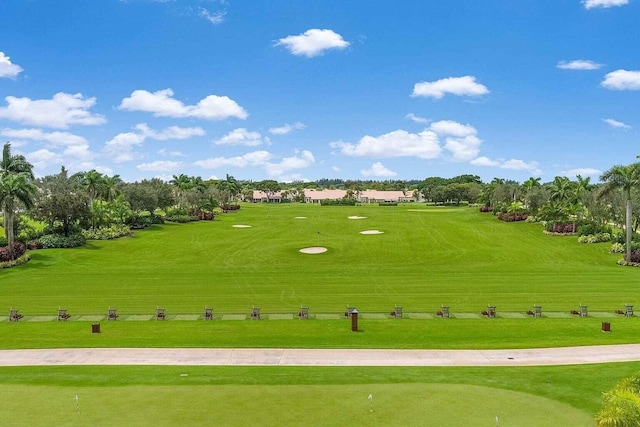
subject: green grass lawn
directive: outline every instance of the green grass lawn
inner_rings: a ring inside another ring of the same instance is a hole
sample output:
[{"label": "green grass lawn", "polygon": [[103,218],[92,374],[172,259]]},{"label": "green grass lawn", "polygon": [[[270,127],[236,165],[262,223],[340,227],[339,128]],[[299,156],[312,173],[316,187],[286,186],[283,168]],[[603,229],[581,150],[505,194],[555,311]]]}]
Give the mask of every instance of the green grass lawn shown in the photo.
[{"label": "green grass lawn", "polygon": [[[0,418],[1,425],[189,425],[213,422],[223,425],[297,425],[303,420],[308,425],[336,425],[351,424],[384,426],[399,423],[412,426],[461,425],[495,425],[495,416],[499,417],[500,425],[519,426],[593,426],[593,417],[601,405],[601,391],[611,388],[619,378],[638,372],[640,363],[618,363],[614,364],[554,367],[448,368],[239,367],[154,367],[150,366],[122,367],[62,367],[0,368],[0,399],[3,403]],[[370,412],[368,394],[373,394],[374,412]],[[80,410],[78,415],[75,398],[77,394]]]},{"label": "green grass lawn", "polygon": [[[0,322],[0,348],[103,347],[255,347],[428,348],[515,348],[638,342],[640,320],[610,317],[569,318],[568,313],[582,303],[592,312],[610,313],[627,303],[639,306],[637,287],[640,270],[616,266],[617,255],[608,254],[608,244],[580,245],[574,237],[546,237],[538,224],[504,223],[473,208],[436,208],[419,205],[338,207],[245,204],[239,212],[220,215],[212,222],[157,226],[125,239],[91,243],[79,249],[33,251],[29,264],[0,272],[0,306],[19,308],[26,318],[18,323]],[[640,368],[639,362],[601,365],[505,368],[152,367],[48,367],[0,368],[0,425],[185,425],[212,423],[227,425],[344,425],[495,425],[495,415],[502,425],[594,426],[593,417],[601,405],[601,393]],[[309,306],[312,314],[335,313],[335,319],[235,321],[172,320],[175,314],[202,314],[203,306],[212,306],[217,316],[233,313],[248,314],[254,304],[267,313],[297,313],[301,305]],[[543,313],[562,313],[559,318],[410,318],[395,321],[387,316],[396,304],[404,306],[405,313],[432,314],[444,303],[455,313],[479,313],[492,303],[500,313],[523,313],[535,304],[543,305]],[[105,316],[108,307],[117,307],[122,321],[101,323],[102,333],[91,335],[89,316]],[[363,333],[350,333],[349,321],[338,316],[350,304],[364,313],[359,326]],[[158,305],[167,309],[169,321],[125,321],[130,315],[153,315]],[[39,316],[55,316],[59,306],[73,314],[70,322],[36,321]],[[319,255],[300,254],[299,248],[324,245],[329,251]],[[606,335],[599,330],[603,319],[611,322],[612,332]],[[363,230],[381,230],[385,234],[361,235]],[[374,412],[370,412],[368,394],[374,395]],[[348,220],[348,216],[367,216],[360,220]],[[252,228],[232,228],[241,223]]]},{"label": "green grass lawn", "polygon": [[[261,306],[263,313],[296,313],[301,305],[309,306],[312,314],[343,312],[348,304],[364,312],[361,327],[365,333],[353,338],[344,320],[229,322],[204,325],[197,322],[124,322],[107,326],[99,338],[85,336],[88,325],[26,322],[0,324],[1,346],[6,348],[46,346],[256,346],[312,347],[487,348],[635,342],[639,327],[635,319],[612,319],[613,334],[601,334],[598,321],[610,319],[436,319],[396,321],[367,318],[366,313],[388,314],[396,304],[404,306],[405,313],[434,313],[444,303],[454,312],[479,314],[489,304],[496,305],[499,313],[530,311],[533,304],[543,305],[543,312],[567,314],[583,303],[593,312],[612,312],[627,303],[639,306],[637,287],[640,269],[618,267],[615,262],[619,255],[608,254],[609,244],[578,244],[575,237],[544,236],[538,224],[500,222],[491,214],[481,214],[474,208],[443,208],[409,204],[396,207],[363,206],[349,207],[324,207],[299,204],[244,204],[239,212],[219,215],[215,221],[157,226],[137,233],[134,237],[108,241],[91,241],[83,248],[34,251],[28,265],[0,271],[0,306],[19,308],[26,317],[55,315],[59,306],[68,309],[74,319],[94,315],[105,315],[108,307],[116,307],[121,315],[153,315],[157,306],[165,307],[168,314],[202,314],[204,305],[214,307],[215,314],[249,313],[253,305]],[[301,254],[298,249],[309,246],[325,246],[329,252],[317,255]],[[385,234],[361,235],[361,230],[381,230]],[[364,215],[365,219],[351,220],[347,217]],[[233,228],[241,223],[252,228]]]}]

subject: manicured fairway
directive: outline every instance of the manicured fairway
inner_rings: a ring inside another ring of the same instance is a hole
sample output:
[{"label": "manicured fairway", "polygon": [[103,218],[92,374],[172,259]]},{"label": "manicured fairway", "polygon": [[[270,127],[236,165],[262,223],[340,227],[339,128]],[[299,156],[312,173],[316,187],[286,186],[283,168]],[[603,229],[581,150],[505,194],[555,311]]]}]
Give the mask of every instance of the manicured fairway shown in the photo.
[{"label": "manicured fairway", "polygon": [[[500,425],[531,426],[591,426],[601,401],[601,392],[611,387],[619,378],[637,372],[639,363],[559,367],[497,368],[338,368],[218,367],[78,367],[0,368],[0,398],[3,403],[0,420],[3,425],[189,425],[211,422],[213,416],[221,425],[297,425],[302,418],[309,425],[392,425],[401,419],[403,425],[495,425],[495,416],[499,417]],[[370,412],[368,394],[373,394],[374,413]],[[78,415],[75,398],[77,394],[80,408]]]},{"label": "manicured fairway", "polygon": [[[295,204],[279,205],[247,204],[238,212],[218,216],[215,221],[179,225],[169,224],[138,232],[134,238],[89,243],[86,247],[68,250],[36,250],[29,265],[0,272],[0,300],[5,307],[18,307],[24,314],[52,315],[60,305],[75,314],[103,314],[110,305],[127,314],[153,314],[157,306],[166,307],[168,313],[200,314],[205,305],[213,306],[217,313],[247,313],[253,305],[261,306],[263,311],[296,313],[302,304],[317,313],[343,311],[347,304],[366,312],[390,312],[396,303],[413,312],[435,312],[443,303],[455,311],[478,313],[492,303],[498,310],[523,312],[540,303],[544,310],[566,312],[586,303],[593,310],[614,311],[626,303],[639,305],[637,287],[640,277],[640,269],[618,267],[614,262],[620,256],[608,254],[608,244],[588,245],[576,243],[576,237],[552,237],[543,235],[539,224],[505,223],[471,208],[427,208],[417,205],[390,207],[367,206],[349,207],[324,207]],[[323,246],[329,249],[325,254],[311,255],[299,253],[300,247]],[[381,230],[385,234],[363,235],[362,230]],[[253,225],[249,228],[232,228],[238,224]],[[351,220],[347,217],[364,215],[365,219]]]}]

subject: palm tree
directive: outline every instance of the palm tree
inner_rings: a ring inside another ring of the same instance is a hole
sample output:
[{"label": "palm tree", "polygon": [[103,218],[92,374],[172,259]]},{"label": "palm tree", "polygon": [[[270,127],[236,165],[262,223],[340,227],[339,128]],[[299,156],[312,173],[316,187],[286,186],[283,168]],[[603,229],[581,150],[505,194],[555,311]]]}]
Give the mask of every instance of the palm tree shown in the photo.
[{"label": "palm tree", "polygon": [[14,232],[15,213],[17,206],[17,202],[21,203],[28,209],[32,208],[34,204],[34,196],[36,192],[36,188],[31,175],[27,172],[19,172],[15,173],[9,173],[0,175],[0,205],[4,213],[4,217],[5,235],[11,256],[13,257],[13,249],[15,237]]},{"label": "palm tree", "polygon": [[521,185],[524,193],[525,199],[525,204],[527,208],[530,208],[529,197],[528,197],[531,191],[535,188],[539,188],[541,185],[540,183],[541,179],[540,177],[534,178],[535,177],[531,177],[528,179]]},{"label": "palm tree", "polygon": [[626,260],[630,262],[631,256],[632,229],[631,225],[632,215],[632,205],[631,196],[632,190],[640,188],[640,163],[634,163],[626,166],[618,165],[614,166],[610,169],[602,174],[600,178],[604,183],[600,190],[599,197],[602,197],[615,191],[620,190],[624,193],[626,202],[625,221],[626,243]]},{"label": "palm tree", "polygon": [[11,144],[8,142],[3,145],[3,151],[0,166],[0,205],[4,213],[4,223],[5,235],[10,251],[13,251],[14,235],[14,228],[16,201],[23,203],[28,208],[32,207],[36,188],[34,183],[33,166],[21,155],[11,155]]},{"label": "palm tree", "polygon": [[105,176],[99,172],[94,169],[89,171],[78,174],[77,175],[79,179],[80,185],[87,193],[89,197],[90,206],[92,206],[94,201],[99,195],[102,188]]},{"label": "palm tree", "polygon": [[185,174],[181,174],[177,176],[173,174],[173,179],[168,182],[176,187],[176,191],[178,195],[178,204],[181,209],[184,203],[184,199],[185,193],[188,189],[192,188],[193,183],[191,178]]},{"label": "palm tree", "polygon": [[121,194],[119,187],[123,182],[119,175],[112,176],[105,176],[102,178],[102,182],[100,186],[100,194],[105,201],[110,202],[114,200],[117,196]]}]

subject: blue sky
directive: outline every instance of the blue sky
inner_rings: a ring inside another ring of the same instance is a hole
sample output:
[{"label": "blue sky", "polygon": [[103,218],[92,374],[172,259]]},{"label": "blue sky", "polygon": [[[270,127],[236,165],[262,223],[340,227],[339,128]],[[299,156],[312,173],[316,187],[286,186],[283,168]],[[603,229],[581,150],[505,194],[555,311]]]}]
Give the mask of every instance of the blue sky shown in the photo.
[{"label": "blue sky", "polygon": [[593,181],[614,164],[630,164],[640,152],[638,141],[640,94],[640,0],[420,0],[395,2],[371,0],[270,1],[230,0],[2,0],[0,8],[0,137],[34,164],[39,176],[58,172],[62,164],[73,172],[93,169],[131,181],[183,173],[210,178],[230,174],[239,179],[314,180],[321,178],[366,179],[415,179],[477,173],[485,182],[497,177],[523,181],[534,175],[548,182],[556,176],[591,176]]}]

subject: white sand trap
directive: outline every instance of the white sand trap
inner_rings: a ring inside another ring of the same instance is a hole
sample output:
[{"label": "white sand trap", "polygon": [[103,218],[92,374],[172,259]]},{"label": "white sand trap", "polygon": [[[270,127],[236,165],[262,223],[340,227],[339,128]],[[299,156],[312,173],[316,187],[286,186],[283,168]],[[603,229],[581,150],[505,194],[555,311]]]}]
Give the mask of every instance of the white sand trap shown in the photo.
[{"label": "white sand trap", "polygon": [[303,248],[299,250],[301,253],[312,254],[318,254],[323,253],[327,251],[327,248],[325,247],[306,247],[308,248]]},{"label": "white sand trap", "polygon": [[361,219],[365,219],[368,217],[360,216],[349,216],[348,219],[355,220]]},{"label": "white sand trap", "polygon": [[295,219],[305,219],[308,217],[302,216],[299,216],[295,217]]},{"label": "white sand trap", "polygon": [[253,227],[249,225],[237,224],[235,225],[234,225],[231,227],[238,228],[249,228]]},{"label": "white sand trap", "polygon": [[366,231],[361,231],[360,234],[368,235],[379,234],[384,234],[384,232],[379,230],[364,230]]}]

